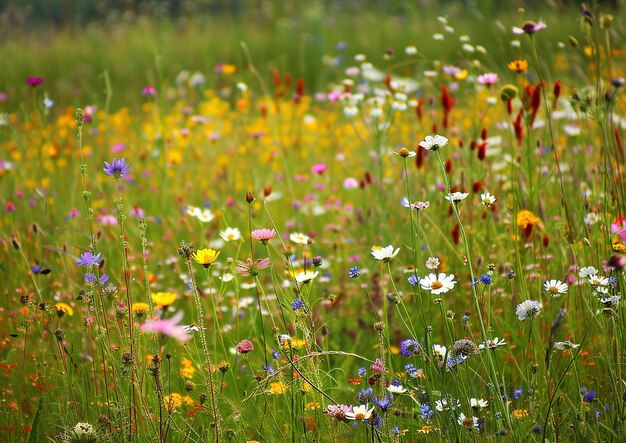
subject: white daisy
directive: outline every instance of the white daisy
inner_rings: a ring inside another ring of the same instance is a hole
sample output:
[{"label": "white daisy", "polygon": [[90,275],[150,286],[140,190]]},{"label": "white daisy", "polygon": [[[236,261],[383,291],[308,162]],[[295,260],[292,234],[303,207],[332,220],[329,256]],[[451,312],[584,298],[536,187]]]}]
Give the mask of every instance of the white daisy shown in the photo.
[{"label": "white daisy", "polygon": [[388,392],[392,393],[393,394],[402,394],[407,392],[407,389],[400,385],[396,385],[392,384],[387,387]]},{"label": "white daisy", "polygon": [[436,270],[440,265],[440,260],[436,257],[429,257],[426,261],[426,267],[430,270]]},{"label": "white daisy", "polygon": [[214,216],[214,214],[209,209],[205,208],[200,211],[200,213],[196,216],[202,223],[207,223],[213,220]]},{"label": "white daisy", "polygon": [[555,279],[544,282],[544,288],[548,294],[554,297],[558,297],[561,294],[567,293],[568,289],[568,284],[564,283],[559,280],[553,280]]},{"label": "white daisy", "polygon": [[241,239],[241,233],[238,228],[232,228],[231,229],[230,227],[219,233],[220,237],[226,241],[233,241]]},{"label": "white daisy", "polygon": [[452,203],[458,203],[466,198],[470,194],[466,193],[459,192],[455,192],[446,196],[444,198]]},{"label": "white daisy", "polygon": [[436,151],[442,148],[447,145],[448,141],[446,137],[439,135],[435,135],[433,136],[426,136],[424,140],[419,143],[419,146],[426,149],[430,151]]},{"label": "white daisy", "polygon": [[532,300],[526,300],[517,306],[516,310],[516,314],[521,321],[528,319],[531,319],[537,316],[541,311],[542,306],[540,302]]},{"label": "white daisy", "polygon": [[355,420],[359,421],[366,420],[370,418],[374,409],[374,406],[368,410],[366,405],[362,405],[358,406],[352,407],[352,411],[346,412],[345,416],[349,420]]},{"label": "white daisy", "polygon": [[455,409],[461,406],[460,402],[461,401],[450,398],[443,398],[440,400],[436,400],[435,403],[435,409],[440,412],[443,412],[444,410]]},{"label": "white daisy", "polygon": [[481,201],[482,205],[489,208],[490,207],[495,203],[496,199],[496,197],[492,195],[488,192],[481,194]]},{"label": "white daisy", "polygon": [[489,404],[490,403],[486,400],[481,398],[480,399],[472,398],[470,400],[470,406],[474,409],[482,409],[488,406]]},{"label": "white daisy", "polygon": [[436,295],[448,292],[455,287],[456,282],[453,274],[448,275],[444,273],[434,274],[436,273],[432,273],[420,280],[420,285],[422,289],[431,291],[432,295]]},{"label": "white daisy", "polygon": [[297,233],[291,233],[289,239],[293,242],[297,244],[307,245],[309,241],[310,238],[305,234],[295,232]]},{"label": "white daisy", "polygon": [[494,337],[496,338],[487,341],[487,342],[479,344],[479,349],[482,350],[486,348],[493,349],[497,348],[497,347],[506,345],[506,343],[504,340],[500,340],[498,337]]},{"label": "white daisy", "polygon": [[432,347],[433,353],[434,356],[440,359],[441,359],[445,358],[447,350],[448,349],[444,346],[436,344],[435,343]]},{"label": "white daisy", "polygon": [[389,245],[386,247],[373,246],[371,249],[371,254],[373,258],[387,262],[391,261],[399,252],[399,248],[394,249],[393,245]]},{"label": "white daisy", "polygon": [[591,285],[594,286],[607,286],[609,283],[609,279],[606,277],[597,275],[593,275],[589,276],[588,280]]},{"label": "white daisy", "polygon": [[595,267],[591,266],[587,267],[584,267],[580,268],[579,273],[579,277],[581,278],[585,278],[590,277],[595,275],[599,272],[598,271]]},{"label": "white daisy", "polygon": [[302,271],[295,275],[295,278],[297,282],[306,284],[311,282],[312,280],[316,278],[319,273],[320,272]]},{"label": "white daisy", "polygon": [[559,350],[574,349],[578,348],[581,344],[575,344],[570,341],[566,341],[562,342],[558,342],[554,343],[553,348]]},{"label": "white daisy", "polygon": [[478,418],[474,416],[470,417],[467,417],[461,412],[458,418],[458,423],[463,426],[471,430],[472,428],[477,429],[479,429],[479,423]]}]

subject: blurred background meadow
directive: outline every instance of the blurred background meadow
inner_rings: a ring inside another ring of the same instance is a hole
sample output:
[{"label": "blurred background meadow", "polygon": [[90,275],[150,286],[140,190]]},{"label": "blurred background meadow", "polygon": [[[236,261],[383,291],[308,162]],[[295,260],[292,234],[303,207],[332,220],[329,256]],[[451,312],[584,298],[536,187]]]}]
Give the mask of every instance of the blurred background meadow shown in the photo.
[{"label": "blurred background meadow", "polygon": [[626,282],[625,131],[623,2],[381,1],[134,1],[0,0],[0,291],[0,441],[348,442],[475,441],[623,441],[626,434],[625,313],[621,298]]}]

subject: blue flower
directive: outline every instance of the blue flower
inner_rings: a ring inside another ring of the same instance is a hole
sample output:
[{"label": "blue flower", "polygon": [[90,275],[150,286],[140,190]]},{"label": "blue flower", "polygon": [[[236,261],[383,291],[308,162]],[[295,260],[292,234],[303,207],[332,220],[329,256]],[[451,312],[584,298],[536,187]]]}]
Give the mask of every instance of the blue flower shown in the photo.
[{"label": "blue flower", "polygon": [[76,264],[80,266],[98,266],[101,259],[101,253],[99,253],[95,256],[90,252],[86,252],[80,255],[80,259],[76,261]]},{"label": "blue flower", "polygon": [[433,410],[429,404],[423,404],[421,405],[420,406],[420,413],[422,420],[428,421],[434,414]]},{"label": "blue flower", "polygon": [[484,284],[482,285],[491,285],[492,283],[492,276],[488,274],[485,274],[480,277],[480,281]]},{"label": "blue flower", "polygon": [[415,275],[411,275],[408,279],[409,284],[410,284],[414,286],[418,284],[420,280],[420,278]]},{"label": "blue flower", "polygon": [[301,299],[297,298],[299,299],[295,299],[292,304],[292,309],[294,312],[301,309],[304,309],[304,303]]},{"label": "blue flower", "polygon": [[591,403],[593,402],[596,396],[596,392],[594,391],[589,391],[584,394],[583,399],[584,402]]},{"label": "blue flower", "polygon": [[419,353],[420,348],[419,343],[415,340],[411,338],[401,341],[400,346],[400,354],[405,357],[410,357]]},{"label": "blue flower", "polygon": [[371,396],[373,391],[372,388],[370,388],[364,389],[362,387],[357,395],[357,398],[360,403],[363,404],[367,402]]},{"label": "blue flower", "polygon": [[357,266],[353,266],[355,267],[351,267],[348,272],[348,277],[351,278],[355,278],[359,276],[360,274],[359,270]]},{"label": "blue flower", "polygon": [[112,176],[117,179],[130,172],[130,164],[127,164],[125,158],[118,159],[114,158],[111,164],[105,161],[105,167],[103,170],[107,175]]},{"label": "blue flower", "polygon": [[391,404],[392,396],[391,394],[387,394],[383,399],[379,399],[376,395],[373,401],[375,405],[381,409],[381,411],[386,412]]},{"label": "blue flower", "polygon": [[271,354],[272,352],[272,358],[277,359],[281,358],[280,357],[280,353],[277,351],[273,349],[272,348]]},{"label": "blue flower", "polygon": [[523,393],[523,389],[521,387],[520,389],[514,390],[513,389],[512,395],[512,399],[517,400],[521,397]]},{"label": "blue flower", "polygon": [[364,377],[362,376],[366,375],[366,368],[363,366],[361,366],[358,370],[357,374],[359,375],[357,376]]}]

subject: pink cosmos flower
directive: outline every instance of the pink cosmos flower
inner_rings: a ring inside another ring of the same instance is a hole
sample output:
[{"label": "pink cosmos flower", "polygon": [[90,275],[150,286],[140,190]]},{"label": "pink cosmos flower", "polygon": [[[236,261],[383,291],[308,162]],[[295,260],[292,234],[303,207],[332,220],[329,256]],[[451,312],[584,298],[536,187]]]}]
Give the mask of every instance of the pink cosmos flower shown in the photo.
[{"label": "pink cosmos flower", "polygon": [[186,342],[192,338],[192,335],[188,334],[183,326],[179,324],[183,317],[183,312],[178,312],[171,318],[148,321],[142,324],[139,328],[143,331],[160,333],[173,338],[182,343]]},{"label": "pink cosmos flower", "polygon": [[259,271],[266,268],[270,265],[270,258],[259,259],[254,261],[250,258],[246,258],[245,262],[237,260],[237,265],[234,270],[237,274],[244,276],[254,276],[258,275]]},{"label": "pink cosmos flower", "polygon": [[251,232],[251,236],[253,239],[261,241],[263,244],[267,244],[268,241],[275,237],[276,233],[274,229],[269,229],[263,228],[265,229],[254,230]]},{"label": "pink cosmos flower", "polygon": [[612,233],[616,233],[622,240],[626,242],[626,218],[622,217],[620,217],[615,220],[615,222],[611,224],[611,231]]},{"label": "pink cosmos flower", "polygon": [[499,78],[498,74],[494,73],[486,73],[477,77],[477,81],[481,84],[485,85],[490,86],[498,82]]},{"label": "pink cosmos flower", "polygon": [[356,179],[352,177],[349,177],[344,180],[343,184],[343,188],[348,190],[351,189],[355,189],[359,187],[359,183]]}]

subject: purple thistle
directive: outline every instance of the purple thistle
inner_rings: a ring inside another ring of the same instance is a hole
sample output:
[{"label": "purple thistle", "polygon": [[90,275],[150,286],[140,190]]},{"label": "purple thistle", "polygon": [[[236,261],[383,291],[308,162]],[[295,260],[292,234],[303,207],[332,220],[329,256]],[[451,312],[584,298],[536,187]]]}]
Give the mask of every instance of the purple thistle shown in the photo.
[{"label": "purple thistle", "polygon": [[130,164],[127,164],[125,158],[118,159],[114,158],[111,164],[105,161],[105,167],[103,170],[107,175],[112,176],[117,179],[130,172]]},{"label": "purple thistle", "polygon": [[86,252],[80,255],[80,259],[76,261],[76,264],[80,266],[98,266],[101,259],[101,253],[98,253],[98,254],[94,256],[91,252]]}]

